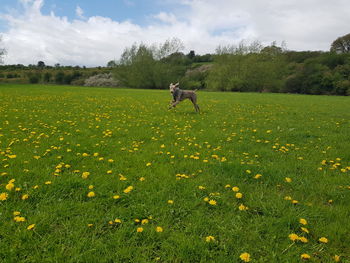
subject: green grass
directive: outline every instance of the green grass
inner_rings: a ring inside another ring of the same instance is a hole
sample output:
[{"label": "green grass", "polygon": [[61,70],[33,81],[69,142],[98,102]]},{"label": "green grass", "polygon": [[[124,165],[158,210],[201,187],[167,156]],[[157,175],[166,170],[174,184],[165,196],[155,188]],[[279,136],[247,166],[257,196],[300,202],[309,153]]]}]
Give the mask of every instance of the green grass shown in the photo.
[{"label": "green grass", "polygon": [[[350,102],[348,97],[311,96],[267,94],[198,92],[201,114],[196,114],[188,101],[179,104],[175,110],[166,110],[170,97],[168,91],[95,88],[55,86],[0,85],[0,193],[7,193],[7,199],[0,202],[0,262],[241,262],[240,255],[245,252],[250,254],[251,262],[301,262],[300,254],[309,253],[311,262],[334,262],[334,256],[339,255],[342,262],[350,262],[349,212],[350,194]],[[292,242],[288,236],[292,233],[306,237],[308,242]],[[25,222],[14,222],[14,211],[25,217]],[[240,199],[235,198],[234,185],[244,196]],[[82,172],[91,172],[87,179],[82,178]],[[307,225],[299,224],[300,217],[307,220]],[[210,205],[205,199],[216,200],[216,205]],[[126,194],[122,191],[132,185],[132,191]],[[149,219],[146,225],[134,220]],[[326,244],[319,241],[322,236],[329,240]],[[247,206],[247,210],[239,211],[240,204]],[[214,236],[214,241],[206,242],[207,236]],[[8,182],[15,178],[13,190]],[[32,230],[26,230],[30,224],[36,224]],[[156,232],[157,226],[163,227],[163,232]],[[308,234],[300,230],[302,226],[309,230]],[[137,227],[143,227],[143,233],[137,233]],[[91,190],[96,197],[86,197]],[[29,194],[29,199],[21,200],[24,194]],[[123,223],[112,223],[117,217]],[[254,178],[256,174],[262,174],[259,179]],[[284,200],[288,195],[293,200]]]}]

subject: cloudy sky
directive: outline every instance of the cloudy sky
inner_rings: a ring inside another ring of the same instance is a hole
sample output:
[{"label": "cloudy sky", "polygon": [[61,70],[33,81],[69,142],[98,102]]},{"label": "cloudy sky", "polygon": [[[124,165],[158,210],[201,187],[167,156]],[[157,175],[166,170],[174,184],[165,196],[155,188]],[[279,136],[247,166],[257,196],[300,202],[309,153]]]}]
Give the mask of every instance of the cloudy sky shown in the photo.
[{"label": "cloudy sky", "polygon": [[350,0],[180,0],[55,0],[0,0],[0,34],[2,38],[1,45],[7,49],[6,64],[35,64],[42,59],[48,66],[57,63],[68,65],[104,66],[108,61],[119,58],[125,47],[142,42],[147,44],[161,43],[168,39],[176,37],[182,40],[185,46],[185,53],[195,49],[196,54],[212,53],[218,45],[237,44],[240,40],[251,41],[258,40],[266,45],[274,41],[278,43],[285,41],[289,50],[328,50],[332,41],[338,37],[350,33]]}]

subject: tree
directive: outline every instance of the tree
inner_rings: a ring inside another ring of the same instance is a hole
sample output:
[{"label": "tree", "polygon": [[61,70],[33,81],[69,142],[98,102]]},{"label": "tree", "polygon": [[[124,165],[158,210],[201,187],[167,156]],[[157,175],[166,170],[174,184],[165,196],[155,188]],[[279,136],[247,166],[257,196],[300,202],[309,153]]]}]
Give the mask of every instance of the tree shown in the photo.
[{"label": "tree", "polygon": [[[3,49],[0,45],[0,64],[4,63],[3,62],[3,57],[6,53],[6,51],[4,47]],[[2,38],[0,35],[0,43],[1,45]]]},{"label": "tree", "polygon": [[41,69],[45,68],[45,63],[43,61],[39,61],[37,64],[37,66],[40,70]]},{"label": "tree", "polygon": [[350,33],[348,34],[338,38],[331,44],[331,48],[329,49],[333,52],[340,53],[350,53]]}]

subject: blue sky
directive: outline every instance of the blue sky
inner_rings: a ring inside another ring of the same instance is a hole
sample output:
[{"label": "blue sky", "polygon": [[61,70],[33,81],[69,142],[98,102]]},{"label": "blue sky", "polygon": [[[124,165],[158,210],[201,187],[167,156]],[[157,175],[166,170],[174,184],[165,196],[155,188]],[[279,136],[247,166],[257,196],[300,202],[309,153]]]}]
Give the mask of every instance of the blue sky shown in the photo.
[{"label": "blue sky", "polygon": [[89,66],[106,65],[107,61],[119,59],[124,49],[135,43],[160,44],[172,38],[179,38],[184,44],[184,54],[194,49],[197,54],[214,53],[217,46],[237,45],[242,41],[249,43],[258,40],[264,46],[276,41],[279,45],[284,40],[289,50],[329,50],[330,44],[338,37],[349,33],[350,15],[350,0],[326,0],[180,0],[101,0],[97,1],[87,0],[0,0],[0,35],[2,39],[0,46],[7,50],[7,55],[4,59],[6,64],[35,64],[42,59],[48,66],[58,63],[65,65],[84,65]]}]

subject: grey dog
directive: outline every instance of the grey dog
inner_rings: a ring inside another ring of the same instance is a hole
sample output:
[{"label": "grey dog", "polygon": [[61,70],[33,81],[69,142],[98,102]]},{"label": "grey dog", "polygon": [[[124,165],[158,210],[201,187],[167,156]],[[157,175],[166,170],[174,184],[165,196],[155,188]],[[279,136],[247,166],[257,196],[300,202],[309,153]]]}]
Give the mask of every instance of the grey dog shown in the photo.
[{"label": "grey dog", "polygon": [[169,109],[175,107],[176,107],[177,104],[186,99],[190,99],[193,104],[196,111],[197,112],[201,111],[200,110],[199,107],[197,103],[197,96],[195,92],[197,91],[197,89],[193,91],[187,90],[183,90],[179,88],[179,83],[173,84],[172,82],[169,87],[171,93],[173,97],[173,99],[170,103]]}]

